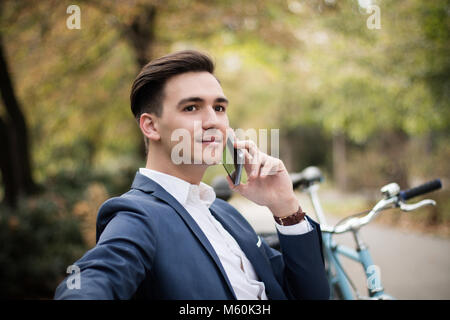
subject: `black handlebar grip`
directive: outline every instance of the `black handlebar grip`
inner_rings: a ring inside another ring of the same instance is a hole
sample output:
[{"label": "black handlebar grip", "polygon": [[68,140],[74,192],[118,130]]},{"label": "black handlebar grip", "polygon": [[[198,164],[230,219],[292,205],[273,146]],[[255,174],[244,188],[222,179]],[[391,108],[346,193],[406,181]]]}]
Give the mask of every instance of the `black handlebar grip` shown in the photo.
[{"label": "black handlebar grip", "polygon": [[407,200],[414,197],[439,189],[443,186],[440,179],[436,179],[425,183],[421,185],[407,190],[403,190],[399,192],[399,198],[403,200]]}]

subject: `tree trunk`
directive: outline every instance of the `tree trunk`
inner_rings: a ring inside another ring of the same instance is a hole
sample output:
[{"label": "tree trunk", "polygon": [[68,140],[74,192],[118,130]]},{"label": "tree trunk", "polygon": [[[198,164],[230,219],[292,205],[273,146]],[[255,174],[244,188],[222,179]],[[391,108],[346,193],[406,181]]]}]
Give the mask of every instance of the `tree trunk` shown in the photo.
[{"label": "tree trunk", "polygon": [[156,7],[152,5],[142,6],[142,10],[139,10],[139,14],[135,16],[130,25],[126,25],[124,31],[125,38],[130,44],[134,50],[136,62],[139,69],[141,68],[151,60],[155,35],[155,29]]},{"label": "tree trunk", "polygon": [[[2,157],[1,164],[3,182],[5,186],[5,199],[8,194],[7,202],[14,207],[20,194],[31,194],[37,189],[32,176],[30,150],[30,145],[28,137],[28,130],[24,116],[21,110],[20,105],[15,95],[9,72],[1,36],[0,34],[0,90],[3,102],[8,116],[1,123],[1,138],[5,140],[1,142],[2,150]],[[12,170],[7,173],[6,170]]]},{"label": "tree trunk", "polygon": [[[137,67],[139,71],[145,65],[152,59],[153,53],[153,48],[155,37],[156,7],[152,5],[142,6],[142,10],[139,10],[139,14],[135,16],[130,25],[122,25],[122,31],[125,38],[134,50]],[[140,138],[140,152],[145,158],[147,155],[145,141]]]},{"label": "tree trunk", "polygon": [[4,187],[4,197],[3,201],[9,206],[14,207],[17,200],[17,196],[19,192],[18,188],[18,184],[13,173],[14,172],[13,163],[14,163],[11,159],[10,139],[8,135],[8,131],[7,124],[0,117],[0,148],[2,155],[0,158],[0,170]]},{"label": "tree trunk", "polygon": [[333,134],[333,173],[335,182],[340,190],[347,190],[347,183],[346,160],[346,140],[344,134],[340,133]]},{"label": "tree trunk", "polygon": [[390,179],[390,181],[398,183],[402,189],[409,188],[408,175],[408,151],[407,146],[409,138],[407,134],[400,130],[394,130],[390,132],[387,132],[384,136],[384,141],[383,148],[382,152],[387,156],[387,161],[389,161],[388,172]]}]

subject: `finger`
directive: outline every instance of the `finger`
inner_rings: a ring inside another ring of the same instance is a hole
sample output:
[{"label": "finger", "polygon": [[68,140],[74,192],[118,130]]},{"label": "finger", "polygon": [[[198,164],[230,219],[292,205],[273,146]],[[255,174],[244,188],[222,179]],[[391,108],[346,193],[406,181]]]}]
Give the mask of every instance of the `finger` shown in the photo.
[{"label": "finger", "polygon": [[275,175],[283,171],[283,165],[282,161],[276,158],[270,157],[270,168],[267,170],[266,175]]},{"label": "finger", "polygon": [[251,179],[257,176],[260,167],[258,159],[258,151],[255,144],[250,140],[243,140],[239,141],[235,140],[234,146],[238,149],[242,150],[246,156],[246,160],[248,160],[244,162],[244,168],[246,171],[248,178]]},{"label": "finger", "polygon": [[239,185],[235,185],[229,176],[226,176],[226,179],[231,190],[237,192],[241,194],[244,194],[246,189],[247,184],[244,184],[240,183]]},{"label": "finger", "polygon": [[253,158],[258,153],[258,149],[255,143],[251,140],[247,140],[237,141],[236,139],[234,146],[238,149],[246,149],[250,154]]},{"label": "finger", "polygon": [[269,171],[270,171],[272,166],[272,162],[269,160],[267,160],[261,167],[260,172],[261,170],[260,177],[264,177],[268,175]]},{"label": "finger", "polygon": [[270,175],[276,174],[277,170],[277,163],[272,159],[268,158],[265,162],[261,169],[261,173],[260,176],[263,177]]},{"label": "finger", "polygon": [[250,154],[247,149],[242,149],[242,150],[244,153],[245,159],[245,163],[251,164],[251,163],[253,160],[253,156],[251,155]]},{"label": "finger", "polygon": [[245,158],[244,167],[245,170],[247,174],[249,177],[252,172],[254,166],[253,162],[253,158],[254,159],[246,149],[242,149],[244,153]]},{"label": "finger", "polygon": [[254,163],[252,167],[252,171],[250,175],[252,179],[253,179],[257,178],[260,174],[261,169],[265,164],[267,160],[267,156],[263,153],[261,153],[261,152],[257,154],[255,163]]},{"label": "finger", "polygon": [[231,190],[235,190],[237,186],[234,185],[230,177],[228,176],[226,176],[226,179]]}]

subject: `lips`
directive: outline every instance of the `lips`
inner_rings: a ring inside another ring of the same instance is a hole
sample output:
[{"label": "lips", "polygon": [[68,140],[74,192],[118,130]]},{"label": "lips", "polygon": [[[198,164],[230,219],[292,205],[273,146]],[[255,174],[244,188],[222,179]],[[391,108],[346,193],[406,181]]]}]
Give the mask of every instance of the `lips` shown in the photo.
[{"label": "lips", "polygon": [[223,140],[219,137],[215,136],[207,136],[209,137],[198,138],[200,139],[195,139],[196,142],[201,143],[221,143],[222,141]]},{"label": "lips", "polygon": [[203,143],[208,142],[214,142],[216,140],[215,137],[208,137],[210,138],[202,139],[202,141]]}]

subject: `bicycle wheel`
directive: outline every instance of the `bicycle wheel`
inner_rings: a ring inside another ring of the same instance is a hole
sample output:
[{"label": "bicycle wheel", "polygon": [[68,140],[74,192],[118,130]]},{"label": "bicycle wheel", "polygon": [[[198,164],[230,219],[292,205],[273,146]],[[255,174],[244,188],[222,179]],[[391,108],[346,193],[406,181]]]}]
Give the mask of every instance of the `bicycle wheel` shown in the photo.
[{"label": "bicycle wheel", "polygon": [[341,288],[338,283],[334,283],[332,287],[331,298],[333,300],[344,300],[344,297]]},{"label": "bicycle wheel", "polygon": [[344,296],[342,292],[342,290],[340,286],[337,282],[332,283],[334,278],[336,276],[334,271],[331,267],[328,261],[327,257],[325,257],[325,268],[328,278],[328,280],[330,284],[330,300],[344,300]]}]

